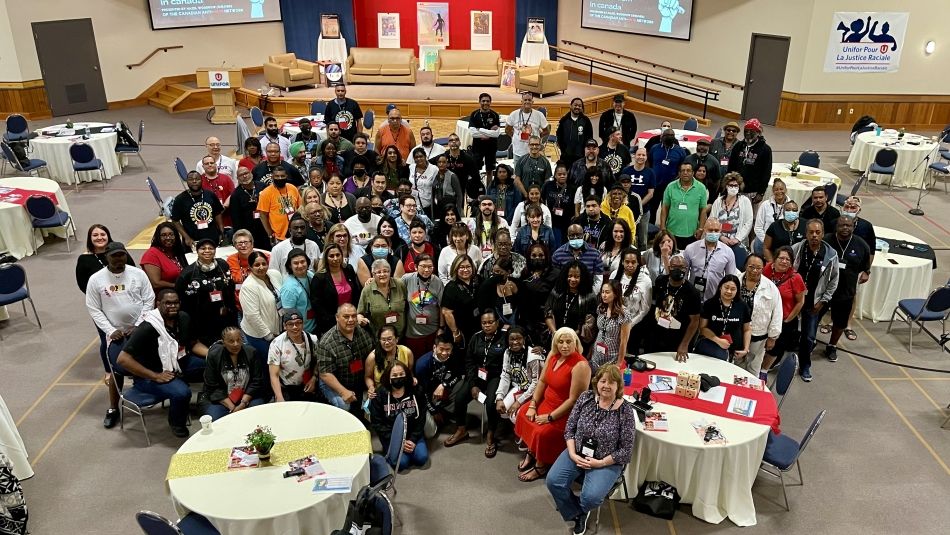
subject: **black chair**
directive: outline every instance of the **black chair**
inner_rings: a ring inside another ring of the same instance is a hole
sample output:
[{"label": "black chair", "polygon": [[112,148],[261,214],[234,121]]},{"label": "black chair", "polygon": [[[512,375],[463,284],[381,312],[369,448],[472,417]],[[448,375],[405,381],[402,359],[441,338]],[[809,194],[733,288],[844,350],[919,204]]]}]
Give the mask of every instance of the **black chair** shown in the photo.
[{"label": "black chair", "polygon": [[892,187],[893,180],[896,168],[896,164],[898,159],[898,154],[896,150],[889,148],[883,148],[877,152],[873,162],[867,171],[868,174],[873,173],[877,174],[890,175],[890,179],[888,182],[888,190]]},{"label": "black chair", "polygon": [[803,477],[800,462],[800,457],[806,447],[817,431],[826,414],[827,410],[821,410],[810,426],[803,439],[799,442],[785,434],[776,435],[770,431],[760,470],[780,479],[785,503],[786,510],[790,511],[784,478],[784,473],[790,471],[793,466],[797,466],[799,477],[798,485],[803,486]]},{"label": "black chair", "polygon": [[[862,174],[855,182],[850,192],[850,196],[856,196],[859,192],[862,185],[864,185],[867,189],[867,181],[868,179],[867,174]],[[848,197],[843,194],[838,194],[835,199],[837,206],[842,206],[846,201]]]},{"label": "black chair", "polygon": [[6,118],[6,131],[3,136],[3,140],[9,143],[13,142],[25,141],[31,138],[28,122],[21,114],[12,114]]},{"label": "black chair", "polygon": [[[137,155],[142,163],[144,168],[148,171],[148,166],[141,154],[141,150],[145,127],[144,120],[140,120],[136,144],[117,144],[115,150],[116,153],[121,154],[133,154]],[[124,123],[120,122],[120,128],[126,132],[128,128]],[[131,132],[127,132],[127,135],[132,133]],[[240,147],[244,145],[237,145]]]},{"label": "black chair", "polygon": [[326,110],[326,102],[317,100],[315,100],[310,103],[310,115],[314,116],[319,115],[324,115]]},{"label": "black chair", "polygon": [[136,514],[136,520],[145,535],[220,535],[219,531],[204,517],[196,513],[190,513],[180,520],[177,524],[157,513],[149,511],[141,511]]},{"label": "black chair", "polygon": [[698,131],[698,119],[691,117],[684,122],[684,130],[694,131]]},{"label": "black chair", "polygon": [[[950,314],[950,286],[943,286],[932,291],[926,299],[915,298],[901,299],[894,310],[886,332],[890,332],[895,316],[909,326],[909,336],[908,351],[912,352],[913,331],[915,326],[919,327],[919,332],[925,332],[935,341],[939,343],[942,338],[947,335],[946,324],[947,319]],[[941,334],[939,338],[926,328],[925,322],[939,321],[942,327]]]},{"label": "black chair", "polygon": [[820,168],[820,154],[813,150],[808,150],[801,153],[799,157],[799,164],[802,165],[816,168]]},{"label": "black chair", "polygon": [[[77,235],[76,227],[69,213],[64,211],[56,206],[53,201],[46,197],[41,195],[31,195],[26,201],[25,207],[32,220],[32,225],[34,229],[43,229],[63,227],[66,232],[66,240],[67,250],[69,253],[69,229],[71,228],[73,232],[73,238],[78,240]],[[38,249],[39,247],[35,240],[35,232],[33,236],[34,242],[34,249]]]},{"label": "black chair", "polygon": [[[625,477],[627,466],[626,464],[621,467],[620,474],[607,493],[604,500],[598,508],[595,517],[595,521],[593,533],[598,533],[602,508],[607,504],[610,497],[622,487],[624,497],[621,501],[626,502],[630,500]],[[575,479],[575,483],[579,485],[583,485],[584,477],[584,473],[582,473]]]},{"label": "black chair", "polygon": [[[363,118],[363,125],[364,131],[372,140],[372,136],[371,134],[374,127],[375,119],[375,113],[372,109],[365,111]],[[372,143],[369,143],[369,148],[372,149]]]},{"label": "black chair", "polygon": [[508,159],[513,158],[512,151],[512,137],[506,134],[500,134],[498,137],[498,143],[496,153],[496,158],[501,159]]},{"label": "black chair", "polygon": [[91,146],[85,143],[74,143],[69,148],[69,153],[71,157],[74,172],[75,186],[77,192],[79,191],[80,183],[80,173],[92,171],[99,173],[101,183],[104,191],[107,178],[102,161],[96,157],[94,150]]},{"label": "black chair", "polygon": [[[0,265],[0,306],[4,306],[20,302],[22,303],[24,316],[27,316],[26,301],[29,301],[39,328],[42,329],[42,325],[36,311],[35,305],[31,296],[29,284],[25,269],[20,265],[16,263],[4,263]],[[0,334],[0,340],[3,340],[2,334]]]}]

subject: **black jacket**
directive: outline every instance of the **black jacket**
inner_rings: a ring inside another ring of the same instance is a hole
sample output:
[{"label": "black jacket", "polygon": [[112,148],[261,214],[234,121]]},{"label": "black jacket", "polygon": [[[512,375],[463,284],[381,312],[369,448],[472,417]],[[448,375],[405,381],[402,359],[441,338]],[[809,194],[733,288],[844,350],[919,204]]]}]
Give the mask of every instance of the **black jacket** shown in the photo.
[{"label": "black jacket", "polygon": [[743,176],[745,193],[753,193],[764,194],[771,176],[772,162],[772,150],[761,135],[757,142],[750,147],[744,139],[736,142],[730,155],[728,168],[729,172],[738,172]]},{"label": "black jacket", "polygon": [[238,355],[237,366],[233,365],[231,358],[223,344],[215,343],[208,350],[204,375],[204,384],[202,395],[208,402],[219,403],[228,397],[228,383],[224,377],[224,373],[229,373],[236,369],[247,368],[249,377],[247,384],[244,389],[245,393],[253,398],[260,398],[265,397],[265,390],[268,394],[270,389],[265,389],[265,379],[262,363],[263,359],[256,355],[256,349],[244,343],[242,350]]},{"label": "black jacket", "polygon": [[[329,271],[316,272],[311,281],[310,293],[312,310],[315,312],[317,328],[316,334],[320,336],[336,325],[335,315],[338,307],[338,296],[336,288]],[[355,307],[358,303],[362,288],[353,267],[348,264],[343,266],[343,272],[351,288],[351,296],[350,301]]]},{"label": "black jacket", "polygon": [[[635,115],[627,110],[623,110],[620,127],[624,146],[629,146],[630,142],[637,137],[637,121]],[[598,127],[599,136],[605,145],[610,135],[610,131],[614,126],[614,112],[612,108],[604,112],[600,117]]]},{"label": "black jacket", "polygon": [[376,390],[376,397],[371,400],[370,407],[370,413],[373,428],[379,437],[384,449],[387,449],[391,438],[396,417],[401,411],[406,414],[407,420],[406,439],[417,444],[424,440],[424,430],[426,414],[423,397],[417,395],[410,386],[405,389],[404,395],[400,398],[394,398],[390,392],[383,386]]}]

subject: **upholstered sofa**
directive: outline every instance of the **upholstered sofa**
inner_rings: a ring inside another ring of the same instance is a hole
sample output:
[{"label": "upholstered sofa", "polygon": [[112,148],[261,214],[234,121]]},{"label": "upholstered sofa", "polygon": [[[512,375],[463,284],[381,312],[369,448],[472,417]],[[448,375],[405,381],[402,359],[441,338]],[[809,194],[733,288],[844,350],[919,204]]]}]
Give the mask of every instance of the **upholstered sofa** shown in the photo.
[{"label": "upholstered sofa", "polygon": [[281,87],[288,91],[290,87],[310,86],[319,85],[320,73],[318,64],[303,60],[297,59],[294,53],[286,53],[284,54],[272,55],[268,57],[268,61],[263,67],[266,83],[271,86]]},{"label": "upholstered sofa", "polygon": [[412,49],[401,48],[397,49],[355,47],[351,49],[346,62],[345,75],[347,83],[359,83],[382,84],[394,83],[415,84],[418,66],[418,61]]},{"label": "upholstered sofa", "polygon": [[531,92],[541,96],[559,91],[564,92],[568,86],[568,72],[562,63],[549,60],[542,60],[538,66],[532,67],[522,67],[517,69],[515,75],[515,84],[518,92]]},{"label": "upholstered sofa", "polygon": [[435,81],[436,85],[472,85],[499,86],[501,82],[502,70],[502,61],[500,51],[496,50],[439,50],[435,71],[436,75]]}]

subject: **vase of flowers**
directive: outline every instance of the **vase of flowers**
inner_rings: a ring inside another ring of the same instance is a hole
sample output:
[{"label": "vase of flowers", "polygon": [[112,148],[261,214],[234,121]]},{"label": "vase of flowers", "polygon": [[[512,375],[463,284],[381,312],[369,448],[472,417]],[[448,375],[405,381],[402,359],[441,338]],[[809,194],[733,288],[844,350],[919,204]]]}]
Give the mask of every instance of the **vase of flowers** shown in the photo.
[{"label": "vase of flowers", "polygon": [[898,133],[898,141],[902,141],[903,138],[905,134],[905,129],[903,128],[901,128]]},{"label": "vase of flowers", "polygon": [[268,426],[257,426],[254,431],[247,435],[246,442],[248,445],[253,446],[258,453],[260,460],[264,461],[270,459],[271,451],[276,441],[276,437]]},{"label": "vase of flowers", "polygon": [[791,175],[792,177],[796,177],[799,171],[800,171],[799,162],[798,160],[794,160],[791,165],[790,167]]}]

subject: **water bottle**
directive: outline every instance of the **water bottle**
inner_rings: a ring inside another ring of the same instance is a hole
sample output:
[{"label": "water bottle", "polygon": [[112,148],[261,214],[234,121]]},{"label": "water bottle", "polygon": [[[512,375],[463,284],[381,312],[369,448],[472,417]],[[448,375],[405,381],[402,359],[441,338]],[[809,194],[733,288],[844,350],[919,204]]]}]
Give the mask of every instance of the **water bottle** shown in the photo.
[{"label": "water bottle", "polygon": [[882,130],[883,129],[879,126],[875,126],[875,135],[878,137],[880,137]]},{"label": "water bottle", "polygon": [[631,386],[632,382],[632,370],[628,367],[624,369],[623,376],[623,382],[625,387]]}]

